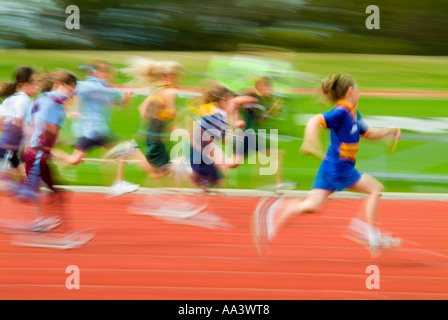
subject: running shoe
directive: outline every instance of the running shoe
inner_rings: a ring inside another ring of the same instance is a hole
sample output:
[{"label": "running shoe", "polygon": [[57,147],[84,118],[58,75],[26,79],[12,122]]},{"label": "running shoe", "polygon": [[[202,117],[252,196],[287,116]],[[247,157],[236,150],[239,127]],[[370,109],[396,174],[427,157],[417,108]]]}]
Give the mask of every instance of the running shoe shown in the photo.
[{"label": "running shoe", "polygon": [[149,202],[147,203],[136,203],[131,207],[129,211],[134,214],[143,215],[148,215],[161,218],[167,218],[182,219],[191,217],[201,212],[206,208],[207,208],[207,204],[201,205],[196,205],[188,203],[180,203],[169,205],[164,204],[162,205],[155,202]]},{"label": "running shoe", "polygon": [[379,257],[382,253],[397,250],[401,246],[402,242],[402,238],[395,238],[387,234],[382,234],[378,242],[374,244],[370,242],[367,233],[357,228],[355,228],[351,225],[343,236],[348,240],[353,242],[366,248],[370,251],[372,257]]},{"label": "running shoe", "polygon": [[262,256],[268,253],[270,244],[275,237],[275,233],[274,218],[277,210],[284,198],[270,197],[261,199],[255,210],[252,219],[252,228],[253,240],[257,250],[258,254]]},{"label": "running shoe", "polygon": [[389,234],[382,234],[380,239],[378,243],[373,244],[369,244],[369,248],[371,253],[373,257],[379,256],[382,253],[396,250],[400,248],[402,244],[402,239],[397,237],[393,237]]},{"label": "running shoe", "polygon": [[86,231],[74,231],[64,234],[29,234],[17,236],[12,240],[12,244],[18,246],[35,247],[55,249],[72,249],[79,248],[86,244],[93,238],[95,234],[94,232],[85,230]]},{"label": "running shoe", "polygon": [[200,211],[194,215],[184,218],[162,217],[158,217],[161,219],[169,223],[187,225],[205,228],[210,229],[229,229],[233,227],[230,224],[222,220],[222,218],[216,215],[207,213]]},{"label": "running shoe", "polygon": [[0,228],[1,232],[6,233],[14,234],[33,233],[45,233],[54,230],[62,224],[62,220],[58,217],[42,217],[30,222],[16,221],[6,220],[0,221]]},{"label": "running shoe", "polygon": [[134,192],[140,188],[140,185],[131,183],[126,181],[121,181],[119,182],[115,182],[110,188],[109,195],[113,197],[120,196],[127,193],[131,193]]},{"label": "running shoe", "polygon": [[37,219],[31,223],[31,226],[30,231],[32,232],[39,233],[43,233],[48,232],[55,229],[62,224],[62,219],[58,217],[43,217]]},{"label": "running shoe", "polygon": [[297,183],[293,183],[283,182],[285,183],[281,183],[273,187],[273,191],[277,193],[285,192],[286,191],[295,189],[297,185]]}]

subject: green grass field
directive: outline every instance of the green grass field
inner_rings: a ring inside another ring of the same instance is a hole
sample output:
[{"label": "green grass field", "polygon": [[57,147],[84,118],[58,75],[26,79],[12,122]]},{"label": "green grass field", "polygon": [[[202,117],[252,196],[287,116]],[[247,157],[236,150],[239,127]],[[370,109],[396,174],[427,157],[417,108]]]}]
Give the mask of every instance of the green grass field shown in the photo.
[{"label": "green grass field", "polygon": [[[306,74],[314,74],[312,78],[300,78],[290,86],[305,88],[317,88],[321,80],[330,72],[347,72],[355,77],[361,90],[368,89],[382,90],[386,89],[407,90],[448,91],[448,57],[426,57],[341,54],[287,53],[275,52],[264,56],[286,60],[292,63],[297,70]],[[421,133],[408,130],[404,134],[395,154],[391,156],[387,155],[384,141],[362,141],[360,147],[357,165],[358,170],[375,175],[385,186],[388,192],[448,192],[448,145],[447,130],[441,133]],[[77,66],[98,58],[109,61],[119,68],[124,66],[126,59],[134,55],[166,60],[176,60],[185,65],[188,71],[183,82],[184,86],[197,86],[205,74],[208,60],[215,55],[233,55],[229,53],[194,52],[117,52],[5,50],[0,52],[0,81],[7,81],[17,66],[28,65],[49,70],[65,67],[82,77]],[[309,189],[319,166],[319,160],[298,154],[304,127],[297,120],[298,115],[320,113],[332,108],[323,104],[317,96],[287,94],[284,98],[284,109],[281,118],[270,121],[268,128],[277,128],[281,136],[279,147],[285,152],[282,175],[284,180],[299,183],[298,189],[305,190]],[[431,97],[379,97],[361,96],[359,108],[363,116],[388,116],[414,118],[448,118],[448,99]],[[85,162],[77,166],[67,167],[60,171],[61,183],[83,185],[109,185],[114,181],[116,167],[112,164],[103,164],[92,162]],[[144,100],[142,95],[133,98],[127,110],[115,109],[111,128],[125,139],[135,138],[143,145],[142,137],[137,134],[141,124],[136,107]],[[246,164],[229,172],[226,188],[255,188],[275,184],[275,176],[260,176],[258,172],[259,166]],[[126,171],[127,180],[147,186],[172,186],[171,177],[156,182],[149,180],[135,164],[128,164]],[[71,151],[70,121],[66,121],[61,134],[59,147]],[[105,150],[93,150],[88,158],[100,158]],[[118,83],[123,84],[129,80],[122,74],[118,74]],[[186,99],[179,99],[179,110],[185,109]]]}]

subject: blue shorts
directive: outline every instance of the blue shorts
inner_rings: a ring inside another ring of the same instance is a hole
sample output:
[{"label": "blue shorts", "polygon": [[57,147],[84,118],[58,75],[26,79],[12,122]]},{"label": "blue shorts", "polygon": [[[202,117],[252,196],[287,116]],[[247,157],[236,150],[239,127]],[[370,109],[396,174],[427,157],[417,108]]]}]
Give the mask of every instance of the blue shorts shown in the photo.
[{"label": "blue shorts", "polygon": [[77,140],[75,147],[76,149],[87,152],[94,148],[99,147],[104,147],[111,146],[120,141],[120,139],[117,135],[112,132],[107,135],[101,136],[94,138],[82,137]]},{"label": "blue shorts", "polygon": [[[211,160],[201,154],[196,150],[192,147],[190,147],[190,156],[191,168],[194,173],[193,180],[198,186],[202,186],[211,187],[217,184],[223,178],[222,174],[212,162],[211,164]],[[200,158],[200,163],[195,163],[195,156]]]},{"label": "blue shorts", "polygon": [[318,173],[316,177],[312,186],[312,189],[318,188],[333,191],[340,191],[351,186],[357,182],[361,177],[361,173],[355,169],[351,163],[343,161],[337,162],[333,162],[324,160],[320,166]]}]

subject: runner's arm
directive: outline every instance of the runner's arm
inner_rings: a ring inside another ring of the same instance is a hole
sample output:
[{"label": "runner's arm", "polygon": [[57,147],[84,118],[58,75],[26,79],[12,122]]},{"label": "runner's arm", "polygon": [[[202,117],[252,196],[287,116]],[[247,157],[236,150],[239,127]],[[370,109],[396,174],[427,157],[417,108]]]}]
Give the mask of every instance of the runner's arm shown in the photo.
[{"label": "runner's arm", "polygon": [[321,114],[319,114],[310,119],[307,124],[305,129],[303,141],[300,151],[301,153],[314,156],[321,160],[324,159],[325,155],[324,149],[320,140],[320,133],[322,129],[322,118],[323,118]]},{"label": "runner's arm", "polygon": [[393,127],[389,127],[391,128],[372,128],[367,132],[366,133],[363,137],[369,140],[375,140],[383,138],[390,135],[393,135],[398,138],[401,136],[401,131],[399,128]]}]

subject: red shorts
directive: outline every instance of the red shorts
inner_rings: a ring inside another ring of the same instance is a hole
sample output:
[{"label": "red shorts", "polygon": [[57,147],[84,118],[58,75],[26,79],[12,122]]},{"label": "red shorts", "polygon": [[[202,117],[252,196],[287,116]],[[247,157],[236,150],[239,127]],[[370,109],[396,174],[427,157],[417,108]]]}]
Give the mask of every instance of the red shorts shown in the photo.
[{"label": "red shorts", "polygon": [[53,179],[52,178],[51,171],[48,165],[47,161],[51,158],[51,154],[42,150],[38,149],[30,148],[26,153],[23,159],[23,162],[25,165],[27,180],[25,183],[27,187],[36,192],[38,191],[42,181],[52,190],[54,191]]}]

